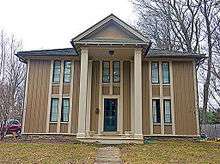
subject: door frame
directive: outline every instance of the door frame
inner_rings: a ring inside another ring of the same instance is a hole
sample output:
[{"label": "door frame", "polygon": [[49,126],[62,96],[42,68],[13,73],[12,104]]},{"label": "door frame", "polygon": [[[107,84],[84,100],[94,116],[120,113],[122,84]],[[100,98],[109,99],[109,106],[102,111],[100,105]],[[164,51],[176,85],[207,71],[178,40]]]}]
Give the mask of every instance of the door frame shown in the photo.
[{"label": "door frame", "polygon": [[[103,133],[117,133],[121,131],[123,130],[119,128],[123,126],[120,126],[121,120],[120,122],[121,116],[120,101],[120,96],[118,95],[103,95],[102,98],[102,102],[101,102],[102,104],[101,105],[102,107],[99,112],[99,128],[102,134]],[[104,131],[104,99],[117,99],[117,131],[109,132]]]}]

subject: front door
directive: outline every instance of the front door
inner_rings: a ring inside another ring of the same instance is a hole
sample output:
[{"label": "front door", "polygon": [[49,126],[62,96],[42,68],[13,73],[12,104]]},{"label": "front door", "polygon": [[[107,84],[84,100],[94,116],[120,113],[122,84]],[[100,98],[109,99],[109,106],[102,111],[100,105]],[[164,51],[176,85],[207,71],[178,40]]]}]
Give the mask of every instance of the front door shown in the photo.
[{"label": "front door", "polygon": [[108,132],[117,131],[117,108],[118,104],[117,99],[113,99],[105,98],[104,101],[104,131]]}]

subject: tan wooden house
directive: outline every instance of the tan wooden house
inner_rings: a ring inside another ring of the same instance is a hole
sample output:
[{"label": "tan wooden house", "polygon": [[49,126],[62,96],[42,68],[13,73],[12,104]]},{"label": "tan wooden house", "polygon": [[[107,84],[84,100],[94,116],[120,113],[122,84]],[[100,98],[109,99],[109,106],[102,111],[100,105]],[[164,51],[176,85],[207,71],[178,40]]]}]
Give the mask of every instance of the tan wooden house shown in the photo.
[{"label": "tan wooden house", "polygon": [[194,137],[199,135],[199,127],[197,103],[197,90],[196,73],[195,69],[198,62],[205,56],[201,55],[179,52],[164,51],[151,48],[151,43],[149,39],[117,17],[111,14],[96,24],[80,34],[71,40],[72,48],[17,52],[17,56],[27,64],[27,76],[23,118],[23,125],[22,132],[29,135],[38,134],[69,135],[81,139],[101,140],[106,139],[132,140],[141,139],[145,136],[190,137]]}]

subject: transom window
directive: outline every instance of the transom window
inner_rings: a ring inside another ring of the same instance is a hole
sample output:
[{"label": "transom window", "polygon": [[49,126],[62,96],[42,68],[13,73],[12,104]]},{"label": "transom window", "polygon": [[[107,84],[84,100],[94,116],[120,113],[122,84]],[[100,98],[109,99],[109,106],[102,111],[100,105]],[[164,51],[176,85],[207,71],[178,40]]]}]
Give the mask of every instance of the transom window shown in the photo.
[{"label": "transom window", "polygon": [[69,109],[70,107],[69,98],[64,98],[62,99],[62,103],[61,118],[61,122],[68,122],[69,120]]},{"label": "transom window", "polygon": [[160,105],[160,100],[158,99],[153,99],[152,102],[153,118],[153,122],[156,123],[160,123],[161,122],[161,118]]},{"label": "transom window", "polygon": [[71,68],[72,62],[70,61],[64,61],[64,73],[63,82],[66,83],[70,83],[71,79]]},{"label": "transom window", "polygon": [[59,83],[60,81],[61,66],[61,61],[54,61],[53,68],[53,78],[52,82],[55,83]]},{"label": "transom window", "polygon": [[57,122],[58,118],[58,109],[59,99],[57,98],[52,98],[51,101],[51,107],[50,118],[50,122]]}]

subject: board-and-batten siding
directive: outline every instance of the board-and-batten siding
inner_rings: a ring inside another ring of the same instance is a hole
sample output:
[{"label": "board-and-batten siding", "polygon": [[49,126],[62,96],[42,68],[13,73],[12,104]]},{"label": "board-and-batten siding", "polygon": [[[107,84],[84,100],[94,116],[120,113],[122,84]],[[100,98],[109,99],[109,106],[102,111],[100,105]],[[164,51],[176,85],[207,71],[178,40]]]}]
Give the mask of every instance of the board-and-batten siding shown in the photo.
[{"label": "board-and-batten siding", "polygon": [[150,118],[149,114],[150,116],[149,109],[150,111],[149,106],[149,74],[148,63],[147,61],[143,61],[142,64],[142,96],[143,94],[142,101],[142,121],[143,135],[149,135],[150,133]]},{"label": "board-and-batten siding", "polygon": [[196,135],[196,123],[195,102],[194,82],[193,71],[193,63],[191,62],[182,62],[174,61],[173,64],[173,81],[174,99],[175,119],[176,136],[177,135]]},{"label": "board-and-batten siding", "polygon": [[46,132],[47,108],[49,88],[50,68],[50,61],[48,60],[31,60],[30,62],[29,69],[28,84],[27,99],[27,103],[26,116],[24,130],[25,133],[44,133]]},{"label": "board-and-batten siding", "polygon": [[100,62],[98,61],[93,61],[92,66],[93,72],[92,70],[92,75],[91,96],[91,101],[90,118],[90,130],[96,132],[97,134],[98,130],[98,125],[99,115],[100,114],[96,113],[96,109],[99,109],[99,87],[100,83],[99,85],[100,76],[100,69],[99,71],[100,66]]}]

